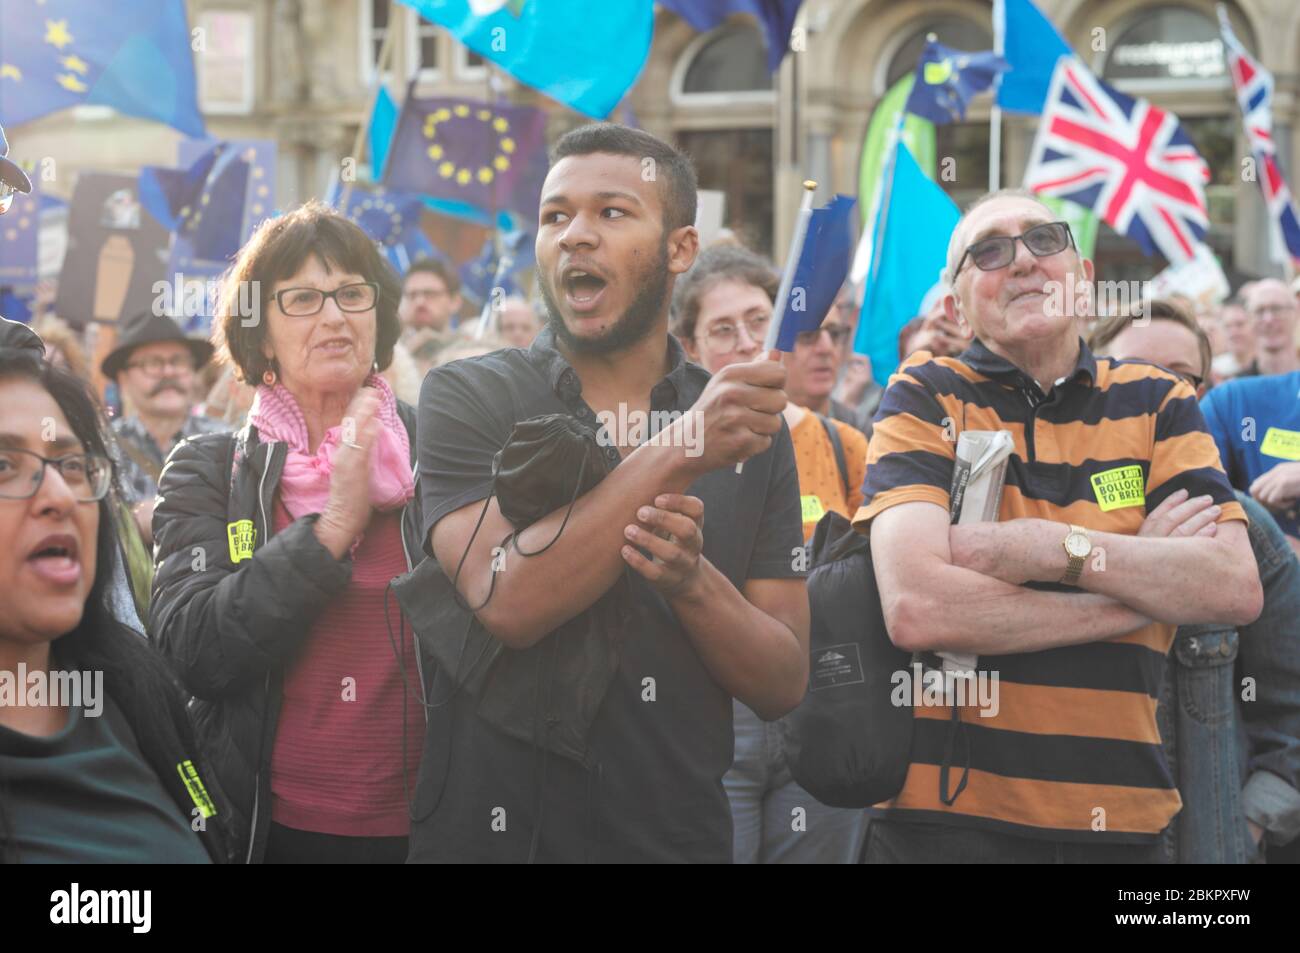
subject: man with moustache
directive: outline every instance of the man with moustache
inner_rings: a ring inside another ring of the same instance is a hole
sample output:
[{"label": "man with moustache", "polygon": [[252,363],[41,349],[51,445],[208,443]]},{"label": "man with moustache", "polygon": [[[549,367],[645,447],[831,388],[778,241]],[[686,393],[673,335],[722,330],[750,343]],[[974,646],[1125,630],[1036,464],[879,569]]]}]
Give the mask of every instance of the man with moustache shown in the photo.
[{"label": "man with moustache", "polygon": [[[785,372],[779,363],[761,360],[728,366],[712,377],[688,360],[667,329],[672,285],[695,261],[696,177],[687,157],[643,131],[602,123],[575,129],[556,143],[539,210],[536,268],[550,320],[529,349],[508,349],[438,367],[425,379],[419,414],[419,463],[428,550],[448,572],[463,561],[457,586],[484,626],[512,651],[566,636],[565,625],[625,580],[630,606],[618,633],[618,666],[593,718],[582,761],[545,753],[498,730],[477,714],[475,700],[440,676],[429,691],[430,704],[447,703],[430,720],[415,801],[410,860],[422,862],[730,862],[732,822],[722,782],[733,756],[732,697],[739,698],[765,719],[779,718],[801,701],[807,681],[808,604],[797,552],[801,544],[799,491],[788,429],[783,422]],[[599,413],[621,419],[656,411],[697,413],[698,456],[687,454],[681,418],[636,447],[622,434],[601,434],[610,471],[593,489],[523,530],[516,551],[494,568],[494,550],[512,528],[490,496],[494,456],[507,441],[515,423],[541,414],[562,413],[595,430]]]},{"label": "man with moustache", "polygon": [[168,454],[180,440],[202,433],[220,432],[230,429],[224,422],[193,413],[195,372],[210,359],[214,348],[206,341],[187,337],[172,318],[145,312],[134,317],[123,326],[117,345],[104,359],[100,368],[105,376],[116,381],[124,403],[124,413],[112,423],[118,445],[123,489],[146,545],[152,545],[152,514],[158,479]]}]

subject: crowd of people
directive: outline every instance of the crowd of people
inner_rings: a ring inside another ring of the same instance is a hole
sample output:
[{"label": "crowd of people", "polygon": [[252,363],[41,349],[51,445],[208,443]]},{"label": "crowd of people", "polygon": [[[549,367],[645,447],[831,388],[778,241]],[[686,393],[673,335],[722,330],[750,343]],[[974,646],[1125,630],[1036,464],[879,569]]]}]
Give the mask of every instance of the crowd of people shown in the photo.
[{"label": "crowd of people", "polygon": [[[507,296],[470,315],[453,267],[423,259],[399,277],[359,227],[315,201],[265,221],[235,257],[204,341],[161,313],[127,320],[100,368],[122,404],[110,418],[91,387],[75,333],[52,321],[0,328],[0,557],[0,858],[6,861],[326,863],[475,862],[1287,862],[1300,852],[1300,314],[1296,292],[1278,279],[1253,281],[1214,309],[1174,296],[1102,316],[1054,307],[1052,289],[1094,281],[1068,227],[1030,192],[994,191],[967,208],[951,237],[942,294],[899,333],[899,367],[884,387],[853,347],[862,289],[847,284],[824,319],[783,354],[764,352],[781,279],[770,262],[731,239],[700,248],[695,174],[688,156],[643,131],[596,122],[556,141],[538,212],[535,304]],[[807,544],[833,518],[868,538],[887,638],[927,672],[972,655],[1001,693],[995,712],[964,705],[917,706],[903,783],[890,799],[854,808],[822,804],[792,777],[787,720],[809,693],[811,621],[835,608],[809,599]],[[1004,430],[1013,442],[996,521],[956,522],[952,498],[959,435]],[[5,691],[4,673],[100,673],[103,695],[67,700]]]}]

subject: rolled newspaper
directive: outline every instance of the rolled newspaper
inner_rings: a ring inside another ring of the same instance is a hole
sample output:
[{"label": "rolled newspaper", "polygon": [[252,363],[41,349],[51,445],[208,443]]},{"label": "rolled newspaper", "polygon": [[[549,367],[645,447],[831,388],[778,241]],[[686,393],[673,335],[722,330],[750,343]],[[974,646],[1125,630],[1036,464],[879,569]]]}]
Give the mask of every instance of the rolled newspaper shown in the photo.
[{"label": "rolled newspaper", "polygon": [[[956,448],[956,457],[950,494],[951,523],[955,525],[997,520],[1008,460],[1014,448],[1014,441],[1009,431],[965,431],[960,434]],[[979,659],[976,654],[939,652],[943,670],[972,678]]]}]

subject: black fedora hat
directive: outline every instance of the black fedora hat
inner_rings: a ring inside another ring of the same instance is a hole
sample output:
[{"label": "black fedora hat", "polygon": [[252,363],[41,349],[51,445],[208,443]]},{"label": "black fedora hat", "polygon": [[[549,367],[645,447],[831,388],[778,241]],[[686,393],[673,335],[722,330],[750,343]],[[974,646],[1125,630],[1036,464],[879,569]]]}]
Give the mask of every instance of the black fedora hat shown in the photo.
[{"label": "black fedora hat", "polygon": [[23,169],[7,157],[8,151],[8,144],[1,126],[0,129],[0,183],[14,190],[26,193],[31,193],[31,183]]},{"label": "black fedora hat", "polygon": [[121,372],[134,349],[142,345],[159,342],[173,341],[185,344],[191,350],[196,368],[201,367],[211,358],[215,348],[208,341],[187,336],[169,316],[142,312],[124,322],[115,347],[102,361],[101,370],[106,377],[113,379]]}]

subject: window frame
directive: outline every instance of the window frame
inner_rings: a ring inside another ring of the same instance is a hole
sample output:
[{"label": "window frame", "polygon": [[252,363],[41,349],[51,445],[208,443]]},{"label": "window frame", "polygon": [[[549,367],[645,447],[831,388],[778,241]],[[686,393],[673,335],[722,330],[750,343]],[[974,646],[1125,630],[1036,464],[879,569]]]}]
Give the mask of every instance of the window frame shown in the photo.
[{"label": "window frame", "polygon": [[750,28],[761,38],[761,33],[756,26],[747,26],[743,24],[728,24],[695,36],[681,52],[674,63],[669,82],[670,102],[676,106],[690,108],[711,108],[744,105],[776,105],[778,93],[776,86],[768,90],[740,90],[716,92],[687,92],[684,88],[685,78],[695,60],[703,49],[726,34]]},{"label": "window frame", "polygon": [[475,53],[462,43],[452,38],[453,55],[452,60],[452,68],[456,80],[466,82],[483,82],[487,80],[488,74],[488,60],[481,54],[476,54],[483,58],[483,62],[477,65],[472,65],[468,62],[470,54]]},{"label": "window frame", "polygon": [[208,17],[215,15],[235,15],[241,18],[247,43],[248,57],[244,65],[242,88],[239,101],[216,102],[205,100],[200,84],[200,72],[197,66],[195,71],[196,93],[200,108],[204,114],[248,116],[254,114],[259,46],[255,12],[247,7],[227,7],[209,7],[198,12],[195,18],[197,26],[206,28]]}]

